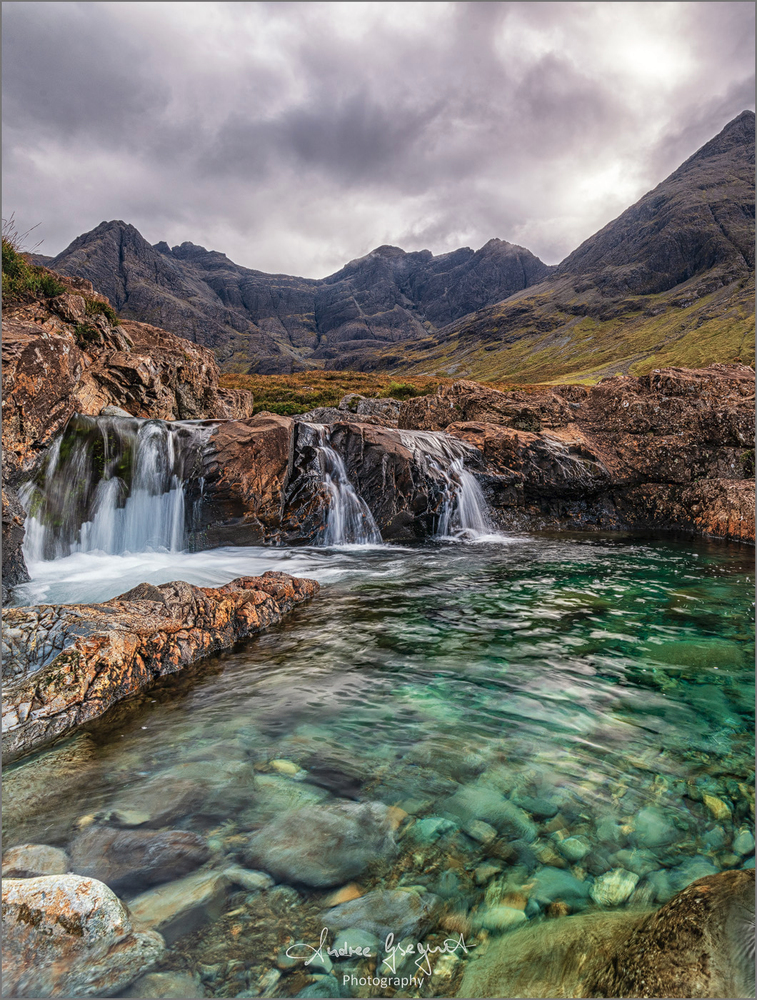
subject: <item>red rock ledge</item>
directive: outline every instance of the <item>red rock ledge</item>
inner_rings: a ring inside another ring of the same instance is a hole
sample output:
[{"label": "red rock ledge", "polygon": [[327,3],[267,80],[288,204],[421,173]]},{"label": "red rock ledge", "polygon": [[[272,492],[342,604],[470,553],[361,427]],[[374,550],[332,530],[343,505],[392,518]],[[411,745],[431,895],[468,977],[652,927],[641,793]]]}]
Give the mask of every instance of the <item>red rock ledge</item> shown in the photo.
[{"label": "red rock ledge", "polygon": [[180,581],[157,586],[146,584],[103,604],[42,606],[5,609],[3,617],[3,753],[13,758],[103,715],[113,705],[136,694],[158,678],[176,673],[205,656],[219,651],[279,621],[298,604],[318,593],[318,582],[269,571],[261,577],[243,577],[217,589],[196,587]]}]

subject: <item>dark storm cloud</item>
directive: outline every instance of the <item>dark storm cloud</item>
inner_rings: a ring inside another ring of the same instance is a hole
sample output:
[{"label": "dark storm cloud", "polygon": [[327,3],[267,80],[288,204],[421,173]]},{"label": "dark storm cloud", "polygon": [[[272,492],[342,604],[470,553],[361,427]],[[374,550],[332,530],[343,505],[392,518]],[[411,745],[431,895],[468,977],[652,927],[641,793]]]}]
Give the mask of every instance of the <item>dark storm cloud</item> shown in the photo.
[{"label": "dark storm cloud", "polygon": [[459,245],[480,246],[494,235],[526,246],[554,263],[653,186],[739,112],[754,105],[752,3],[177,3],[6,3],[3,8],[4,214],[14,211],[22,229],[39,222],[44,252],[56,253],[81,232],[110,217],[132,222],[151,242],[191,240],[220,250],[249,267],[320,276],[384,242],[442,253]]}]

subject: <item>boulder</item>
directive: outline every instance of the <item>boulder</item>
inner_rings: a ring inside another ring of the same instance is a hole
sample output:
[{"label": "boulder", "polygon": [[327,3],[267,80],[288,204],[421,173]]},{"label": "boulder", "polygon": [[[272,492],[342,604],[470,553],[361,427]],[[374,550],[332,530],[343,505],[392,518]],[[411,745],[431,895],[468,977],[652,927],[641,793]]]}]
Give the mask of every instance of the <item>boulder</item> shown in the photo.
[{"label": "boulder", "polygon": [[26,514],[19,501],[16,492],[9,486],[3,486],[2,493],[2,605],[7,604],[10,599],[12,587],[30,580],[22,549]]},{"label": "boulder", "polygon": [[323,914],[324,925],[332,931],[343,931],[349,928],[354,928],[372,935],[383,943],[389,934],[393,934],[395,943],[406,937],[421,938],[432,925],[439,909],[440,899],[431,893],[420,894],[412,889],[376,890],[375,891],[327,910]]},{"label": "boulder", "polygon": [[152,931],[136,932],[125,907],[109,888],[95,880],[70,874],[26,879],[8,879],[3,881],[2,995],[9,997],[98,997],[119,995],[134,980],[150,969],[163,956],[165,945],[160,935]]},{"label": "boulder", "polygon": [[48,845],[32,844],[27,844],[10,848],[3,854],[2,863],[2,878],[32,878],[42,876],[61,875],[70,871],[70,862],[68,856],[63,850]]},{"label": "boulder", "polygon": [[205,839],[195,833],[177,830],[160,831],[142,830],[122,830],[105,827],[95,827],[79,835],[70,846],[71,869],[78,874],[97,879],[117,890],[133,889],[170,881],[191,872],[206,861],[210,853]]},{"label": "boulder", "polygon": [[746,997],[754,995],[754,871],[729,871],[697,880],[654,913],[633,910],[562,917],[511,932],[501,943],[469,961],[457,995],[461,997],[678,997]]},{"label": "boulder", "polygon": [[130,900],[129,909],[135,928],[158,931],[169,946],[184,934],[192,932],[221,915],[227,896],[229,881],[225,875],[219,872],[201,871],[150,890]]},{"label": "boulder", "polygon": [[340,885],[363,873],[371,863],[393,856],[396,850],[392,829],[392,816],[389,808],[380,803],[346,803],[333,806],[307,807],[280,815],[251,836],[243,853],[245,863],[268,872],[276,878],[287,882],[321,888]]}]

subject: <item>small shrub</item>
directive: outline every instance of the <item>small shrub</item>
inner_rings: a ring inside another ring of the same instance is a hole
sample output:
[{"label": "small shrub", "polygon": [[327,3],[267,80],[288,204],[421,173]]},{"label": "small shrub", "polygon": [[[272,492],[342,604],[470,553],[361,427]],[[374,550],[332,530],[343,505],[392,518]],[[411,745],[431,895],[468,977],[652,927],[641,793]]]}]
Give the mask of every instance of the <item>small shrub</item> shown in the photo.
[{"label": "small shrub", "polygon": [[3,298],[6,303],[25,301],[35,298],[52,298],[63,293],[66,289],[52,274],[39,267],[28,263],[23,257],[10,238],[3,236],[2,241],[2,290]]},{"label": "small shrub", "polygon": [[86,298],[86,315],[104,315],[112,327],[120,325],[120,321],[114,309],[108,304],[95,299]]},{"label": "small shrub", "polygon": [[102,338],[100,332],[92,324],[86,323],[78,323],[74,330],[74,335],[76,342],[79,346],[87,346],[96,343],[102,342]]},{"label": "small shrub", "polygon": [[417,388],[407,383],[394,382],[390,382],[386,392],[386,397],[398,399],[407,399],[415,397],[421,394]]}]

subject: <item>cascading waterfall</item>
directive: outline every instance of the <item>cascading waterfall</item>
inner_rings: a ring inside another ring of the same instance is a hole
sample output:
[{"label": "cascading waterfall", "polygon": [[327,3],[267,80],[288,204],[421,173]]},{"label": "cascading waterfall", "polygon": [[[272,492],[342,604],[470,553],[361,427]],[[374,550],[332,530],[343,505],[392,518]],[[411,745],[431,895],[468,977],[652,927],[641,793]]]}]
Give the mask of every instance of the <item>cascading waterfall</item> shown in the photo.
[{"label": "cascading waterfall", "polygon": [[368,506],[356,492],[349,479],[343,459],[331,446],[327,427],[320,425],[316,427],[319,442],[316,449],[323,481],[330,498],[326,524],[322,537],[322,544],[329,546],[348,544],[376,545],[382,542],[381,534]]},{"label": "cascading waterfall", "polygon": [[401,430],[400,434],[403,445],[413,452],[416,461],[443,482],[445,496],[436,533],[437,537],[472,537],[491,534],[495,529],[489,516],[486,501],[475,477],[464,468],[465,458],[472,459],[477,457],[476,449],[442,432]]},{"label": "cascading waterfall", "polygon": [[30,562],[60,558],[76,552],[100,551],[110,554],[156,550],[180,551],[184,547],[186,518],[184,488],[191,475],[198,479],[196,466],[211,427],[198,423],[149,420],[127,417],[91,417],[75,414],[51,447],[37,477],[22,487],[18,494],[28,513],[24,551]]}]

